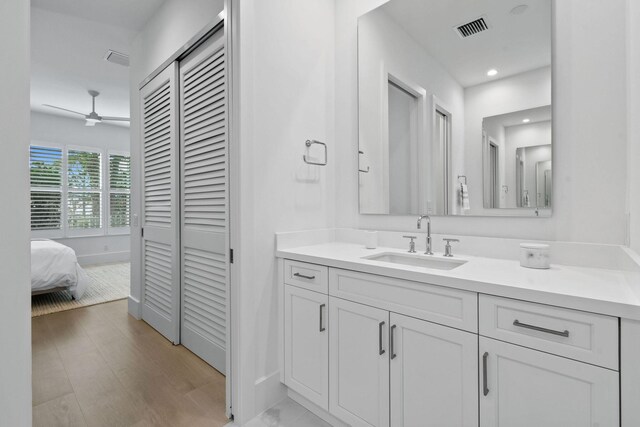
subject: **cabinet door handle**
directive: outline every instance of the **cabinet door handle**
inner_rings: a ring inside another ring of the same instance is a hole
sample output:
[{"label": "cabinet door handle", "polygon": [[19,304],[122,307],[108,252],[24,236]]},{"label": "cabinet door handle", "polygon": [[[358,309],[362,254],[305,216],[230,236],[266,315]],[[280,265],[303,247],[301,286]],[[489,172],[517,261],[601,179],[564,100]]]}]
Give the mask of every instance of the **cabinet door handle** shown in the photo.
[{"label": "cabinet door handle", "polygon": [[569,330],[559,331],[545,328],[520,322],[516,319],[513,323],[514,326],[533,330],[546,333],[560,336],[569,338]]},{"label": "cabinet door handle", "polygon": [[319,331],[322,332],[326,330],[326,329],[323,324],[324,324],[323,319],[323,310],[326,305],[325,304],[321,304],[319,308]]},{"label": "cabinet door handle", "polygon": [[390,329],[390,359],[394,359],[396,356],[394,348],[394,332],[396,328],[396,325],[392,325]]},{"label": "cabinet door handle", "polygon": [[385,322],[383,321],[379,323],[379,355],[383,355],[385,352],[384,348],[383,347],[383,328],[385,324]]},{"label": "cabinet door handle", "polygon": [[489,353],[485,352],[483,355],[483,366],[482,370],[483,380],[483,395],[486,396],[488,395],[489,391],[487,383],[487,361]]},{"label": "cabinet door handle", "polygon": [[293,276],[302,278],[306,279],[311,280],[315,279],[315,276],[308,276],[297,272],[293,274]]}]

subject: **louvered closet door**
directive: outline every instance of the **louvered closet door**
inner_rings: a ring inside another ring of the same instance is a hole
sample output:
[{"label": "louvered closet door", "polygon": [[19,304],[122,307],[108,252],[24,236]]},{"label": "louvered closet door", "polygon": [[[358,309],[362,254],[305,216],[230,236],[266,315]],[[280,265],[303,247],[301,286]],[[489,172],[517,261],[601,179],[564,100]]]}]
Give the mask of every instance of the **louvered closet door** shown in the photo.
[{"label": "louvered closet door", "polygon": [[226,70],[223,31],[219,31],[180,63],[180,120],[182,249],[181,253],[182,273],[181,343],[221,372],[226,372],[226,319],[228,296],[228,211],[226,81]]},{"label": "louvered closet door", "polygon": [[177,64],[172,64],[145,86],[141,90],[141,107],[143,158],[143,228],[142,250],[143,260],[143,319],[172,342],[179,344],[180,306],[178,194],[177,111],[176,88]]}]

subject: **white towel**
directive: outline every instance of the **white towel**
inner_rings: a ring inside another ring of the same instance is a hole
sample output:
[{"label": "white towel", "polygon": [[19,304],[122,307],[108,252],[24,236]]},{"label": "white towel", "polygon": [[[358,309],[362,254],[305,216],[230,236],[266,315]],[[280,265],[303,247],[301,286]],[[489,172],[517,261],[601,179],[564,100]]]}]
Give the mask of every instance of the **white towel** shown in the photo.
[{"label": "white towel", "polygon": [[462,208],[464,210],[470,210],[470,204],[469,197],[468,188],[466,184],[461,184],[460,193]]}]

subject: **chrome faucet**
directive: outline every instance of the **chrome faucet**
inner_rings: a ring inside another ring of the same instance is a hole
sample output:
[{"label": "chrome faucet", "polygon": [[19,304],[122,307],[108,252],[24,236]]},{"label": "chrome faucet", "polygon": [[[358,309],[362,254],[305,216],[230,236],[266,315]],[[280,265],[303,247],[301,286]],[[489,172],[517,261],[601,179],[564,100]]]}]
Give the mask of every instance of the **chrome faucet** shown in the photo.
[{"label": "chrome faucet", "polygon": [[427,220],[427,230],[426,245],[426,249],[425,254],[428,255],[433,255],[432,248],[431,225],[431,219],[429,215],[422,215],[418,218],[417,223],[417,229],[421,229],[421,223],[422,219],[426,218]]}]

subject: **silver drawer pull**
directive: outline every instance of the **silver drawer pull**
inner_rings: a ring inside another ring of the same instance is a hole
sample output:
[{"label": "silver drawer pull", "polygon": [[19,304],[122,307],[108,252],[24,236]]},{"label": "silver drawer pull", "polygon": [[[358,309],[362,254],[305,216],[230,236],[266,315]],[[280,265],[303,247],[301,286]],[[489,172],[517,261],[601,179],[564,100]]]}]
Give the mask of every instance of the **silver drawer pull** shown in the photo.
[{"label": "silver drawer pull", "polygon": [[323,309],[324,309],[326,305],[325,304],[321,304],[319,307],[319,331],[321,332],[323,332],[327,329],[324,327],[323,316]]},{"label": "silver drawer pull", "polygon": [[383,355],[385,352],[384,348],[383,347],[383,337],[382,339],[383,332],[383,328],[385,324],[385,322],[383,321],[379,323],[379,355]]},{"label": "silver drawer pull", "polygon": [[488,383],[487,385],[488,380],[487,378],[488,374],[487,373],[488,369],[487,365],[487,361],[489,354],[488,352],[485,352],[482,357],[483,361],[483,369],[482,373],[483,377],[483,396],[487,396],[489,392]]},{"label": "silver drawer pull", "polygon": [[513,323],[514,326],[533,330],[546,333],[569,338],[569,331],[567,330],[562,331],[558,331],[537,326],[523,323],[519,322],[516,318]]},{"label": "silver drawer pull", "polygon": [[394,332],[397,326],[398,325],[392,325],[390,329],[390,359],[395,359],[397,355],[395,352],[394,345]]},{"label": "silver drawer pull", "polygon": [[308,276],[298,273],[294,273],[293,276],[302,278],[306,279],[311,280],[315,279],[315,276]]}]

